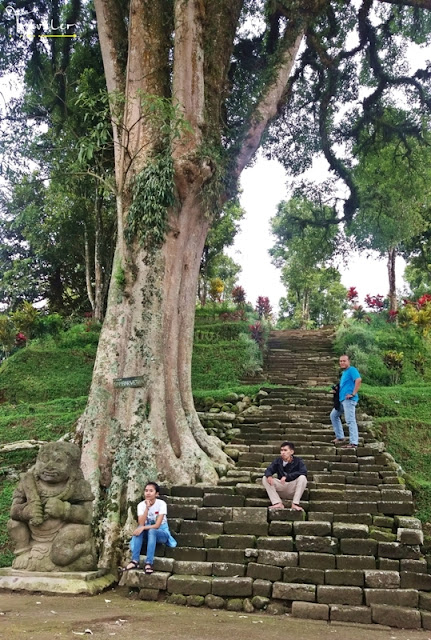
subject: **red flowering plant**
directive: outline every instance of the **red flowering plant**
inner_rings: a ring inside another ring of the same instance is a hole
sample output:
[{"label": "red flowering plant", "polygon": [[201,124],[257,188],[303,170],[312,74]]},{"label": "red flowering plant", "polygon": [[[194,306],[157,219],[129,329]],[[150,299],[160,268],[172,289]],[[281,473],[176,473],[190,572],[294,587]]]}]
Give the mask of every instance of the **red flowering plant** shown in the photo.
[{"label": "red flowering plant", "polygon": [[396,321],[397,320],[398,312],[399,311],[393,310],[389,310],[388,315],[387,322],[392,323]]},{"label": "red flowering plant", "polygon": [[423,294],[417,301],[417,308],[420,309],[427,305],[430,301],[431,303],[431,294]]},{"label": "red flowering plant", "polygon": [[365,302],[368,308],[375,312],[381,312],[384,308],[384,296],[379,294],[375,296],[370,296],[372,295],[368,294],[365,297]]},{"label": "red flowering plant", "polygon": [[263,348],[264,342],[264,328],[261,322],[257,321],[254,325],[249,325],[249,329],[251,334],[252,339],[257,343],[260,348]]},{"label": "red flowering plant", "polygon": [[233,288],[231,293],[233,301],[236,305],[244,304],[246,300],[246,296],[245,291],[242,286],[237,286]]},{"label": "red flowering plant", "polygon": [[358,298],[358,293],[356,288],[352,286],[352,287],[349,288],[347,292],[347,300],[352,304],[356,302]]},{"label": "red flowering plant", "polygon": [[231,311],[224,312],[220,314],[219,315],[219,319],[225,322],[231,322],[244,321],[248,318],[246,318],[246,314],[244,309],[237,309],[239,310]]},{"label": "red flowering plant", "polygon": [[18,332],[15,337],[15,344],[17,348],[25,347],[27,343],[27,339],[26,335],[22,332]]},{"label": "red flowering plant", "polygon": [[258,313],[260,320],[263,316],[263,318],[269,318],[271,314],[272,310],[272,306],[270,305],[269,298],[262,296],[258,296],[256,304],[256,312]]}]

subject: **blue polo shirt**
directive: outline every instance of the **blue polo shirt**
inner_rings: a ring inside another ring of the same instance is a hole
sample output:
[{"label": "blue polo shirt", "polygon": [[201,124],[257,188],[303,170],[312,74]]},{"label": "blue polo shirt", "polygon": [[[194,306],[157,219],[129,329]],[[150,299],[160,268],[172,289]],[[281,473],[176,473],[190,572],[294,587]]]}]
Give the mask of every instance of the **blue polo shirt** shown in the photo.
[{"label": "blue polo shirt", "polygon": [[[354,385],[356,380],[361,377],[359,371],[355,367],[351,366],[349,368],[343,371],[340,381],[339,398],[341,403],[345,399],[347,394],[353,393]],[[359,398],[358,393],[351,398],[358,403]]]}]

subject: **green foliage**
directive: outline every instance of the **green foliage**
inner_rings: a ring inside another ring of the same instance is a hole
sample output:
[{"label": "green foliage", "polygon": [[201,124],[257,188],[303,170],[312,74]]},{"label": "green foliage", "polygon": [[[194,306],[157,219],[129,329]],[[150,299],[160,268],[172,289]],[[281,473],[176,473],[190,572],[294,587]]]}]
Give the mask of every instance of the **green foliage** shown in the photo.
[{"label": "green foliage", "polygon": [[[377,125],[362,135],[361,143],[357,151],[359,162],[354,171],[359,188],[361,205],[358,213],[348,230],[361,248],[378,250],[384,256],[389,249],[398,247],[401,243],[409,240],[428,226],[426,218],[431,197],[429,164],[430,160],[429,146],[422,144],[412,137],[405,137],[402,141],[384,138]],[[388,110],[387,117],[396,121],[398,113]]]},{"label": "green foliage", "polygon": [[196,308],[195,315],[197,320],[201,318],[207,318],[218,319],[220,315],[224,313],[235,312],[236,306],[227,300],[223,302],[219,303],[214,302],[208,303],[203,306],[199,306]]},{"label": "green foliage", "polygon": [[16,329],[11,318],[6,314],[0,314],[0,344],[3,351],[7,356],[12,349],[15,343]]},{"label": "green foliage", "polygon": [[11,548],[11,542],[8,536],[6,524],[9,517],[9,513],[13,491],[15,487],[15,483],[9,481],[1,482],[1,474],[0,477],[0,567],[5,567],[10,566],[14,557]]},{"label": "green foliage", "polygon": [[55,313],[51,314],[43,315],[39,314],[36,319],[33,330],[33,337],[39,338],[49,336],[54,336],[59,334],[64,327],[64,319],[59,313]]},{"label": "green foliage", "polygon": [[167,230],[168,210],[175,204],[174,185],[174,165],[171,150],[172,143],[178,138],[191,132],[190,125],[184,120],[179,104],[173,104],[172,100],[154,95],[138,92],[137,98],[140,102],[141,118],[152,133],[152,137],[155,142],[153,151],[146,165],[134,178],[132,186],[132,203],[129,207],[125,232],[125,237],[130,244],[137,237],[145,249],[152,252],[161,246],[164,242]]},{"label": "green foliage", "polygon": [[167,153],[162,153],[151,158],[146,166],[135,178],[133,184],[133,200],[128,212],[127,226],[125,232],[126,238],[130,244],[136,236],[142,245],[147,251],[154,251],[163,244],[167,229],[167,210],[174,205],[174,170],[172,156]]},{"label": "green foliage", "polygon": [[247,334],[248,332],[248,323],[239,321],[237,322],[220,322],[208,324],[199,323],[195,328],[195,344],[200,342],[203,343],[210,343],[218,341],[233,340],[237,339],[242,333]]},{"label": "green foliage", "polygon": [[245,216],[245,211],[240,205],[238,199],[232,199],[216,212],[212,226],[207,236],[202,255],[199,276],[199,289],[198,294],[200,302],[205,305],[210,279],[219,278],[225,283],[224,298],[229,297],[230,292],[234,285],[241,268],[233,259],[224,253],[224,249],[232,245],[239,228],[239,222]]},{"label": "green foliage", "polygon": [[12,314],[12,321],[16,327],[18,331],[23,332],[29,339],[31,336],[38,317],[38,312],[30,302],[24,301],[19,309]]},{"label": "green foliage", "polygon": [[239,384],[241,377],[254,372],[260,367],[261,358],[257,345],[250,339],[244,339],[241,335],[241,339],[234,343],[230,341],[219,342],[215,344],[196,344],[193,352],[192,371],[192,389],[220,389]]},{"label": "green foliage", "polygon": [[126,284],[126,276],[125,271],[123,267],[120,263],[118,263],[115,268],[114,275],[115,282],[117,286],[120,291],[123,291]]},{"label": "green foliage", "polygon": [[401,382],[418,382],[424,379],[429,379],[431,372],[431,344],[428,338],[422,336],[412,327],[400,327],[395,324],[387,322],[387,314],[369,314],[370,325],[353,319],[345,320],[338,330],[334,347],[338,354],[347,353],[356,367],[360,370],[365,381],[377,385],[392,385]]},{"label": "green foliage", "polygon": [[375,416],[374,422],[378,432],[378,436],[385,442],[387,449],[401,465],[406,473],[407,486],[413,490],[416,506],[416,515],[424,522],[431,522],[431,426],[429,404],[431,389],[429,385],[416,386],[372,387],[363,384],[361,396],[361,404],[367,412]]},{"label": "green foliage", "polygon": [[283,267],[282,280],[286,287],[288,293],[280,302],[281,310],[278,327],[283,328],[311,328],[340,322],[346,303],[346,290],[341,283],[341,276],[337,269],[328,265],[336,254],[340,252],[342,244],[340,235],[334,220],[334,213],[332,209],[310,199],[295,197],[288,201],[279,203],[276,216],[271,220],[272,231],[276,237],[276,243],[270,251],[276,265]]},{"label": "green foliage", "polygon": [[49,340],[35,341],[11,356],[0,366],[0,390],[3,400],[10,402],[19,402],[25,399],[29,402],[41,402],[61,397],[79,397],[88,393],[100,329],[96,327],[88,329],[83,325],[77,325],[56,340]]},{"label": "green foliage", "polygon": [[[197,389],[193,394],[194,399],[197,404],[201,405],[203,401],[209,397],[215,401],[224,400],[229,393],[243,394],[250,397],[258,393],[262,386],[261,384],[257,385],[244,385],[232,386],[230,385],[224,388],[210,389]],[[277,385],[266,384],[265,386],[277,388]]]}]

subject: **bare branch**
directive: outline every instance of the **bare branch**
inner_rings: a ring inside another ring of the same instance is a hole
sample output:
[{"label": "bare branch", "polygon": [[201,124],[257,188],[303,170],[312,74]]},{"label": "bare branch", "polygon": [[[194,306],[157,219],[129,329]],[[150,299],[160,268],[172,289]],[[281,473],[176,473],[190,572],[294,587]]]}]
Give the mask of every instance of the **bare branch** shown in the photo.
[{"label": "bare branch", "polygon": [[263,134],[271,119],[275,117],[284,101],[286,90],[291,72],[304,34],[304,27],[298,25],[297,32],[293,37],[290,33],[288,38],[284,35],[285,45],[285,49],[272,81],[263,94],[254,111],[250,119],[248,130],[245,136],[239,153],[235,170],[235,175],[237,179],[242,171],[252,158],[260,145]]}]

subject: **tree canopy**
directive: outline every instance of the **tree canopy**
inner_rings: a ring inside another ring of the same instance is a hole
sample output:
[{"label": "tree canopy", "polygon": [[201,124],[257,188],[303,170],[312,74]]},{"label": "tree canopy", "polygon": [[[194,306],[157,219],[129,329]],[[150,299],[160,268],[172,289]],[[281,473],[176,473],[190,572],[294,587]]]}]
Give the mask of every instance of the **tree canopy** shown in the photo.
[{"label": "tree canopy", "polygon": [[[282,281],[286,286],[287,294],[280,302],[280,319],[279,323],[282,328],[310,328],[335,323],[341,319],[346,299],[346,289],[340,283],[341,276],[338,270],[331,264],[335,256],[342,253],[344,240],[337,226],[325,224],[326,220],[331,220],[333,214],[331,208],[300,197],[295,197],[288,201],[280,203],[277,208],[277,214],[271,221],[271,227],[277,241],[270,252],[276,265],[282,266]],[[321,226],[313,226],[310,222],[321,221]]]}]

